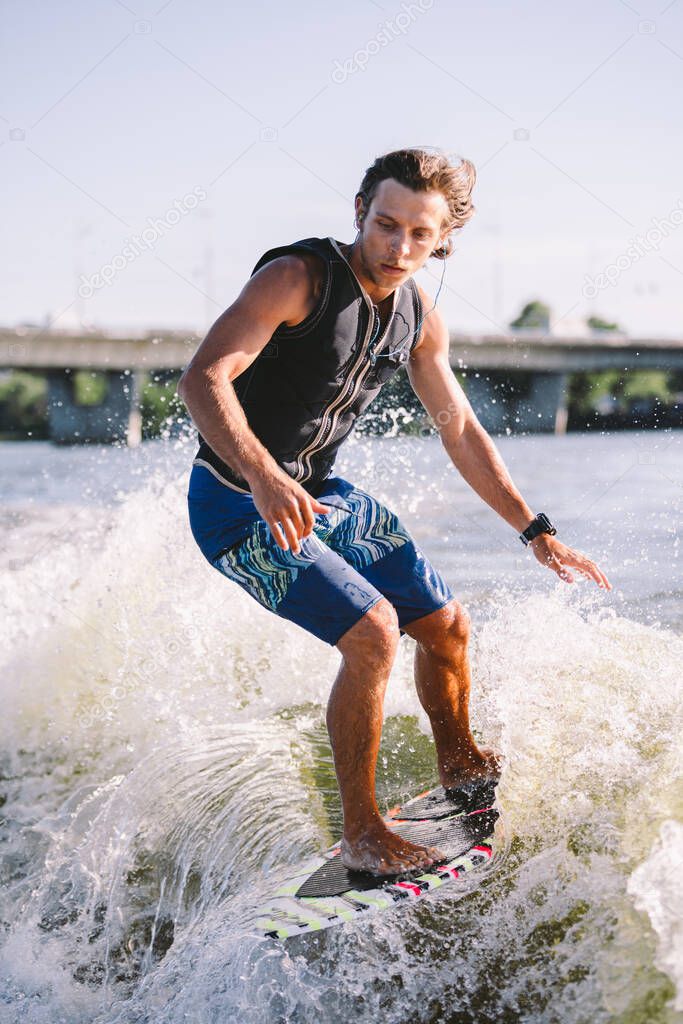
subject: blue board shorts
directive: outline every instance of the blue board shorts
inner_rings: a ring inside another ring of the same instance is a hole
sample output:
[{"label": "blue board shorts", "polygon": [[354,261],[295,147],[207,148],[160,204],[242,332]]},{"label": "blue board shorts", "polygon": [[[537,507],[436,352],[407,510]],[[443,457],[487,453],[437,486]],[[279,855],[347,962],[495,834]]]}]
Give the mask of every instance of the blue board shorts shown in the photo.
[{"label": "blue board shorts", "polygon": [[400,629],[447,604],[453,597],[452,591],[417,546],[394,513],[365,492],[340,477],[328,477],[316,498],[333,509],[328,515],[316,514],[313,532],[302,540],[299,554],[279,547],[256,509],[251,495],[237,492],[219,482],[205,466],[194,465],[190,477],[188,502],[191,531],[201,551],[213,567],[240,586],[264,607],[304,628],[332,646],[372,607],[384,597],[396,608]]}]

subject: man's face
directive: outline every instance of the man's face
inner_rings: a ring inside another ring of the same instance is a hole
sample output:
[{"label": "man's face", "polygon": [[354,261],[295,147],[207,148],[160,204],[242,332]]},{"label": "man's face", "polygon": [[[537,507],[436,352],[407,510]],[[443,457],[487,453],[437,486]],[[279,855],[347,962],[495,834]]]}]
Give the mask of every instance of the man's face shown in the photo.
[{"label": "man's face", "polygon": [[[438,191],[416,192],[393,179],[387,179],[380,183],[370,205],[360,222],[360,254],[364,272],[378,286],[395,288],[419,270],[436,247],[440,246],[443,236],[442,225],[447,222],[448,209],[445,197]],[[357,201],[357,213],[361,207]]]}]

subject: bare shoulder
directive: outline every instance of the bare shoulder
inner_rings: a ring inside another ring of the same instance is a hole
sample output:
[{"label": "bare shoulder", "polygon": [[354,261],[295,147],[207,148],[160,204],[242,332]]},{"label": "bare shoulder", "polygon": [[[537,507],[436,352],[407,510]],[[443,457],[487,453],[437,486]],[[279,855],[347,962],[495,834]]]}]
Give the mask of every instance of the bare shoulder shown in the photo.
[{"label": "bare shoulder", "polygon": [[428,350],[433,352],[448,346],[448,330],[444,317],[438,307],[434,307],[434,298],[415,282],[422,305],[422,326],[418,340],[413,353],[420,351],[421,355]]},{"label": "bare shoulder", "polygon": [[289,285],[318,280],[322,281],[324,268],[323,258],[312,252],[293,252],[275,258],[267,263],[254,274],[251,280],[261,279],[264,277],[285,279]]},{"label": "bare shoulder", "polygon": [[324,264],[319,267],[316,258],[310,259],[308,255],[288,254],[270,261],[248,279],[235,301],[219,316],[198,348],[184,374],[185,378],[214,369],[220,364],[227,369],[231,380],[244,371],[268,343],[277,329],[282,326],[295,326],[307,318],[315,307],[323,280]]},{"label": "bare shoulder", "polygon": [[314,253],[290,253],[271,260],[251,277],[244,290],[279,306],[287,315],[282,317],[282,322],[288,326],[294,326],[306,318],[314,309],[320,296],[324,281],[324,263],[321,257]]}]

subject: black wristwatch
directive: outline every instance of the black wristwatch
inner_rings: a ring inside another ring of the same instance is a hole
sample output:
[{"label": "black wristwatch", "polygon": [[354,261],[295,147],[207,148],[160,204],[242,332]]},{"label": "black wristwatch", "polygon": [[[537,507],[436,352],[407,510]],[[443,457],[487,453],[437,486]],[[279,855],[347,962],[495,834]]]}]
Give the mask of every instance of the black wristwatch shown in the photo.
[{"label": "black wristwatch", "polygon": [[558,532],[544,513],[539,513],[530,524],[520,535],[520,539],[525,546],[542,533],[546,533],[550,535],[554,535]]}]

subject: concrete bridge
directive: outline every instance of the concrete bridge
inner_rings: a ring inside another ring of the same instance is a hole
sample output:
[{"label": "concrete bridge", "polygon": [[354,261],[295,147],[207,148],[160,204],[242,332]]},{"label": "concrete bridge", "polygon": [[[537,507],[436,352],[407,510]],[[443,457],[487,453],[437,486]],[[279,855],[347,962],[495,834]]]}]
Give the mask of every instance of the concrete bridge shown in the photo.
[{"label": "concrete bridge", "polygon": [[[133,446],[141,438],[140,391],[146,371],[179,370],[187,365],[201,338],[186,333],[163,331],[128,337],[91,333],[75,334],[29,328],[0,329],[0,369],[23,369],[44,372],[48,378],[49,437],[59,443],[124,440]],[[683,369],[683,339],[631,338],[613,332],[596,332],[587,337],[560,337],[540,332],[516,332],[506,335],[473,335],[453,331],[450,338],[451,364],[456,372],[465,371],[468,395],[485,428],[498,433],[509,422],[518,432],[564,432],[566,427],[568,378],[572,373],[604,370]],[[81,368],[106,374],[106,395],[99,405],[77,405],[73,382],[73,372]]]},{"label": "concrete bridge", "polygon": [[476,335],[450,332],[451,366],[466,371],[467,395],[486,430],[497,434],[510,423],[515,432],[565,432],[567,423],[567,405],[569,378],[572,374],[616,369],[625,372],[648,369],[669,371],[683,369],[683,339],[631,338],[616,332],[594,332],[587,336],[563,337],[541,332],[518,331],[505,335]]},{"label": "concrete bridge", "polygon": [[[151,332],[133,337],[89,333],[77,334],[36,329],[0,329],[0,370],[9,368],[31,370],[46,374],[48,381],[48,422],[50,439],[57,443],[109,442],[123,440],[132,447],[140,442],[142,425],[140,407],[141,392],[146,373],[162,370],[179,370],[189,362],[200,341],[200,337],[180,332]],[[96,405],[77,404],[73,375],[76,370],[98,371],[105,376],[106,386],[103,402]]]}]

